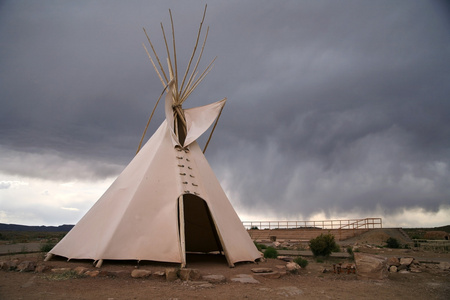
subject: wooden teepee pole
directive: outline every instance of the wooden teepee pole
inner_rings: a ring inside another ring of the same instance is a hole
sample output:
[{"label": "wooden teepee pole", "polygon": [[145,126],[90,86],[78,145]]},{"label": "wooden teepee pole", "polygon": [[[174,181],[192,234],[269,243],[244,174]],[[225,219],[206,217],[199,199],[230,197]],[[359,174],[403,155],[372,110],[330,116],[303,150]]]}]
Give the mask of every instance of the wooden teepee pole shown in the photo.
[{"label": "wooden teepee pole", "polygon": [[158,105],[160,100],[162,97],[162,96],[166,90],[168,86],[167,84],[166,86],[163,90],[156,103],[148,120],[147,124],[145,128],[139,144],[138,147],[136,154],[140,151],[142,144],[143,140],[145,136],[151,120],[153,116],[157,106]]},{"label": "wooden teepee pole", "polygon": [[[204,148],[203,152],[204,154],[206,150],[212,137],[212,136],[217,124],[222,112],[225,105],[226,104],[224,104],[221,109],[217,117],[214,125],[212,129],[206,144]],[[226,98],[225,98],[220,101],[222,101],[228,99]]]},{"label": "wooden teepee pole", "polygon": [[[196,51],[200,37],[202,29],[202,28],[206,14],[207,5],[205,5],[205,7],[203,15],[199,28],[197,35],[196,42],[191,56],[187,67],[185,73],[183,77],[182,83],[180,87],[180,91],[182,91],[184,86],[185,81],[189,72],[191,64],[195,56]],[[195,73],[195,69],[194,71],[191,73]]]}]

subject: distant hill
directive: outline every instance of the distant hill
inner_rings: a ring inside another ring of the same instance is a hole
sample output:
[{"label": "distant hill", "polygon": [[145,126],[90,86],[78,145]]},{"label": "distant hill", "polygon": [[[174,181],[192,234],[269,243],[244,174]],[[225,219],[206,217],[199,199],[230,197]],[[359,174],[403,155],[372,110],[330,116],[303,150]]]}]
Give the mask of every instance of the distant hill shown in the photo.
[{"label": "distant hill", "polygon": [[8,224],[0,223],[0,231],[21,231],[52,232],[67,232],[71,230],[74,226],[75,225],[70,225],[50,226],[31,226],[12,224]]}]

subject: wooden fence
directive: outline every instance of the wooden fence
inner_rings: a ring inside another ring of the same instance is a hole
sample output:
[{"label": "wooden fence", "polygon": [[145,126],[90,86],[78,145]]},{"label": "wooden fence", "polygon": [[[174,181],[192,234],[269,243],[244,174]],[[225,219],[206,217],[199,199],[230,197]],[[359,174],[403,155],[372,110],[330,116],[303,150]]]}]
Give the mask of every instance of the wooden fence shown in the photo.
[{"label": "wooden fence", "polygon": [[244,221],[242,222],[244,226],[247,230],[253,229],[257,229],[262,230],[267,229],[271,230],[272,229],[367,229],[382,228],[382,218],[365,218],[363,219],[332,220],[312,221]]}]

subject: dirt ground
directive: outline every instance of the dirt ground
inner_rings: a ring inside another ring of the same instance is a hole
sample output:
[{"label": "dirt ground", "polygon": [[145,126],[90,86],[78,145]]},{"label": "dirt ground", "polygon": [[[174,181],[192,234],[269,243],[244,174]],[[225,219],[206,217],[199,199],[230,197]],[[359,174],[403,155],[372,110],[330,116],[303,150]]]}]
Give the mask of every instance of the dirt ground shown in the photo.
[{"label": "dirt ground", "polygon": [[[449,299],[450,291],[450,271],[440,270],[433,261],[450,261],[450,253],[419,252],[405,249],[382,249],[361,246],[358,251],[378,254],[383,256],[412,257],[430,263],[422,263],[421,273],[390,273],[388,279],[380,281],[359,280],[356,274],[336,274],[332,272],[333,264],[341,262],[345,264],[349,261],[344,258],[332,258],[323,262],[317,262],[311,257],[305,257],[310,263],[297,274],[288,274],[277,279],[264,278],[253,274],[251,269],[257,267],[267,267],[276,270],[286,262],[276,259],[269,259],[265,262],[237,264],[235,268],[229,268],[223,256],[188,256],[188,267],[198,269],[202,275],[224,275],[227,279],[227,283],[215,284],[193,281],[178,281],[171,282],[153,277],[142,279],[131,278],[130,273],[136,268],[154,271],[161,271],[168,267],[176,267],[176,265],[146,262],[138,265],[134,262],[105,262],[101,269],[107,275],[94,277],[74,278],[62,280],[50,272],[39,273],[8,271],[0,270],[0,299],[103,299],[107,300],[124,299],[263,299],[404,299]],[[54,259],[44,264],[55,268],[74,268],[80,265],[94,270],[91,261],[67,261],[60,259]],[[32,260],[43,263],[43,254],[1,256],[0,260],[7,260],[16,258],[21,261]],[[255,284],[246,284],[229,281],[238,274],[250,274],[261,283]],[[108,271],[115,272],[116,276],[108,276]],[[332,271],[323,273],[324,269]]]}]

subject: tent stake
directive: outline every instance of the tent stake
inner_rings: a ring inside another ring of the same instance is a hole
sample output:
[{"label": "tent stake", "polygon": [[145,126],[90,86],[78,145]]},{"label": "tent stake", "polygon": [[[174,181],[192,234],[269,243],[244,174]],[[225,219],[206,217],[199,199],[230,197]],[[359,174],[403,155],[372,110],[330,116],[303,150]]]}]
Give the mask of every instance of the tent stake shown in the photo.
[{"label": "tent stake", "polygon": [[103,259],[101,259],[96,263],[95,267],[98,268],[100,268],[101,267],[103,263]]},{"label": "tent stake", "polygon": [[48,252],[44,260],[45,261],[49,261],[53,256],[53,254],[49,253]]}]

